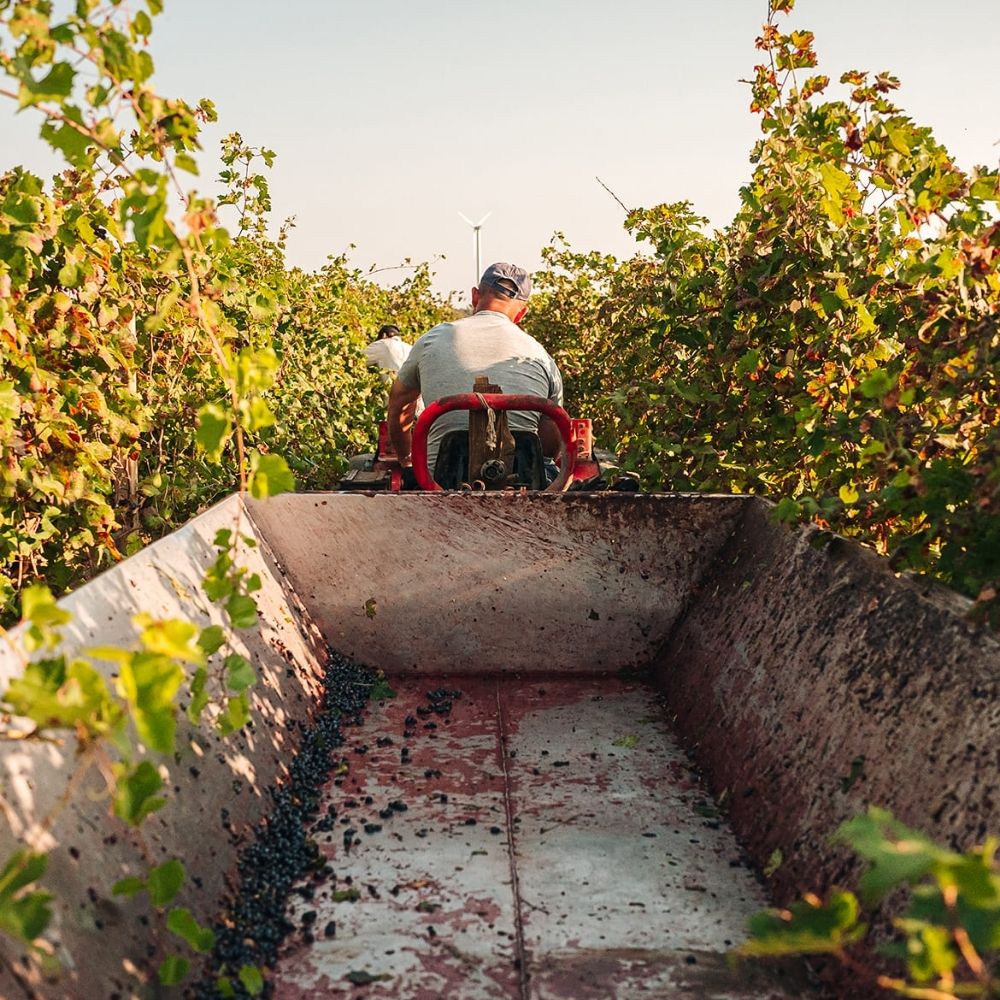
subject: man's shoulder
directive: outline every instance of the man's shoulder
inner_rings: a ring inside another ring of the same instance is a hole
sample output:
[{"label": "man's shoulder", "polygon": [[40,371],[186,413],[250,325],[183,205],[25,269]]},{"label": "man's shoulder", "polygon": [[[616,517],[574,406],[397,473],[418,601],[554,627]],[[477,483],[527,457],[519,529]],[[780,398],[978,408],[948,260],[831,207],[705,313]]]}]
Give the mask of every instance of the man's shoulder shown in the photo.
[{"label": "man's shoulder", "polygon": [[519,326],[509,323],[511,329],[508,333],[513,342],[518,343],[528,356],[534,357],[540,360],[552,360],[547,350],[537,339]]},{"label": "man's shoulder", "polygon": [[468,337],[478,337],[485,334],[493,345],[503,344],[509,350],[519,352],[520,356],[546,361],[552,360],[543,345],[504,314],[485,310],[472,315],[439,324],[421,336],[413,347],[422,350],[438,341],[450,342],[455,345]]},{"label": "man's shoulder", "polygon": [[413,346],[414,348],[429,341],[433,341],[452,332],[455,327],[455,323],[446,321],[438,324],[427,331],[419,337]]},{"label": "man's shoulder", "polygon": [[519,334],[525,339],[525,342],[535,347],[537,351],[548,356],[548,353],[544,346],[534,337],[526,331],[518,327]]}]

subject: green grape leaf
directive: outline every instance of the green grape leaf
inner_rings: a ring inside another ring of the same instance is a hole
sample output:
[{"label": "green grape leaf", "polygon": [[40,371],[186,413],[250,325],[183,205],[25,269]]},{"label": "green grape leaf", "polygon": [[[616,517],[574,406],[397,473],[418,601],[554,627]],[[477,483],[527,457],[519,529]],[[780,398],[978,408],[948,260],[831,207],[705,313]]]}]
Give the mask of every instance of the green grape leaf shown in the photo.
[{"label": "green grape leaf", "polygon": [[186,941],[191,948],[197,952],[204,953],[210,951],[215,942],[215,936],[212,930],[200,925],[188,908],[175,908],[168,913],[166,923],[168,929]]},{"label": "green grape leaf", "polygon": [[160,984],[166,986],[174,986],[180,984],[190,972],[190,962],[183,957],[174,955],[168,957],[159,965],[157,974]]},{"label": "green grape leaf", "polygon": [[871,865],[861,877],[859,885],[862,897],[867,902],[876,902],[898,886],[917,882],[939,865],[958,857],[939,848],[924,835],[905,826],[883,810],[872,808],[865,814],[850,820],[841,825],[834,836],[835,842],[847,845]]},{"label": "green grape leaf", "polygon": [[62,657],[33,661],[27,665],[22,676],[12,681],[3,698],[15,713],[31,720],[40,728],[80,728],[94,735],[105,735],[119,722],[122,713],[114,701],[103,677],[87,661],[75,660],[68,665]]},{"label": "green grape leaf", "polygon": [[249,488],[252,496],[257,499],[262,499],[282,493],[295,490],[294,478],[284,458],[273,454],[264,455],[254,452],[251,457],[251,474],[249,482]]},{"label": "green grape leaf", "polygon": [[163,788],[163,782],[156,768],[146,760],[131,768],[120,767],[113,800],[113,807],[116,815],[130,825],[137,826],[151,813],[165,806],[166,799],[156,794]]},{"label": "green grape leaf", "polygon": [[238,594],[233,594],[226,603],[225,608],[233,627],[243,629],[252,627],[257,624],[258,616],[256,602],[249,596]]},{"label": "green grape leaf", "polygon": [[10,899],[18,892],[43,876],[47,869],[48,863],[48,855],[20,849],[11,856],[0,873],[0,901]]},{"label": "green grape leaf", "polygon": [[258,967],[251,965],[242,965],[238,974],[239,981],[251,996],[258,996],[263,992],[264,986],[264,979]]},{"label": "green grape leaf", "polygon": [[227,685],[229,689],[237,693],[241,693],[254,684],[257,679],[256,675],[249,661],[241,655],[233,653],[226,657],[224,664],[227,676]]},{"label": "green grape leaf", "polygon": [[197,724],[210,699],[206,688],[208,677],[208,671],[203,667],[199,667],[193,675],[190,686],[190,701],[186,714],[189,721],[193,724]]},{"label": "green grape leaf", "polygon": [[147,615],[141,615],[136,617],[136,622],[143,630],[140,637],[144,648],[150,652],[196,664],[203,663],[204,657],[199,642],[196,646],[195,641],[199,634],[198,627],[190,622],[179,620],[155,620]]},{"label": "green grape leaf", "polygon": [[146,881],[141,878],[132,876],[121,879],[114,883],[112,887],[112,894],[116,896],[120,895],[130,897],[135,895],[146,888]]},{"label": "green grape leaf", "polygon": [[881,398],[887,395],[893,386],[893,381],[886,372],[880,369],[876,369],[860,383],[861,393],[867,398]]},{"label": "green grape leaf", "polygon": [[14,853],[0,872],[0,930],[28,944],[44,932],[52,918],[52,910],[49,904],[53,898],[50,893],[38,891],[23,891],[44,875],[49,862],[48,856],[23,849]]},{"label": "green grape leaf", "polygon": [[165,753],[173,752],[176,726],[174,698],[184,678],[184,671],[173,659],[161,653],[145,652],[135,654],[129,662],[122,664],[118,680],[119,689],[129,703],[138,734],[145,744],[152,749]]},{"label": "green grape leaf", "polygon": [[231,417],[220,405],[209,403],[202,406],[198,412],[198,426],[196,434],[196,441],[198,445],[205,453],[209,461],[215,463],[219,462],[226,443],[233,432]]},{"label": "green grape leaf", "polygon": [[248,697],[245,693],[238,696],[229,698],[226,703],[226,707],[217,720],[217,728],[222,735],[229,735],[243,728],[250,719],[250,709]]},{"label": "green grape leaf", "polygon": [[221,648],[225,642],[225,633],[222,627],[218,625],[210,625],[203,629],[198,639],[198,644],[207,656],[211,656]]},{"label": "green grape leaf", "polygon": [[28,943],[33,941],[45,931],[52,919],[52,912],[50,904],[54,897],[48,892],[37,891],[26,893],[15,899],[0,900],[0,931]]},{"label": "green grape leaf", "polygon": [[149,872],[148,885],[150,899],[154,906],[164,906],[172,902],[184,881],[186,873],[184,865],[176,859],[172,859],[154,868]]},{"label": "green grape leaf", "polygon": [[901,920],[897,923],[907,934],[905,956],[910,976],[916,983],[923,984],[934,982],[954,971],[961,959],[950,931],[947,927],[928,926],[915,921]]},{"label": "green grape leaf", "polygon": [[68,62],[60,62],[54,64],[48,73],[40,80],[36,80],[26,74],[22,76],[18,100],[19,107],[23,108],[45,102],[59,103],[71,93],[76,72]]},{"label": "green grape leaf", "polygon": [[749,919],[750,940],[737,950],[740,955],[757,957],[840,952],[844,945],[861,938],[866,930],[865,925],[858,923],[858,901],[850,892],[835,892],[825,904],[817,899],[805,899],[793,904],[785,910],[764,910]]},{"label": "green grape leaf", "polygon": [[59,639],[58,627],[68,622],[71,616],[68,612],[58,607],[49,588],[43,585],[33,584],[25,588],[21,594],[22,619],[29,623],[25,638],[25,647],[30,652],[43,648],[55,648]]}]

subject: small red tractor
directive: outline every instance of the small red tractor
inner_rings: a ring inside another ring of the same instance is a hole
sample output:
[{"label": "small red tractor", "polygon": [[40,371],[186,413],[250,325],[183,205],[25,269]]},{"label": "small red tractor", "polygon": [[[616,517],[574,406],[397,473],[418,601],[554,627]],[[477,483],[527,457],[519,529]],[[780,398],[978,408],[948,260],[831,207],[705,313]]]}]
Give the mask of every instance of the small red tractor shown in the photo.
[{"label": "small red tractor", "polygon": [[[562,407],[546,399],[532,395],[506,394],[483,379],[477,379],[474,391],[445,397],[430,403],[419,416],[412,433],[412,467],[418,489],[432,492],[450,488],[478,491],[525,489],[559,492],[570,490],[636,490],[635,479],[620,476],[610,485],[605,473],[618,470],[612,454],[593,450],[591,420],[571,418]],[[352,458],[352,467],[339,484],[340,490],[399,491],[404,488],[404,474],[390,440],[387,422],[380,422],[377,453]],[[508,411],[531,411],[543,415],[557,428],[560,438],[560,453],[554,464],[544,458],[538,433],[508,429],[507,416]],[[427,443],[430,427],[444,414],[460,410],[469,411],[469,429],[449,431],[440,443],[435,471],[428,468]]]}]

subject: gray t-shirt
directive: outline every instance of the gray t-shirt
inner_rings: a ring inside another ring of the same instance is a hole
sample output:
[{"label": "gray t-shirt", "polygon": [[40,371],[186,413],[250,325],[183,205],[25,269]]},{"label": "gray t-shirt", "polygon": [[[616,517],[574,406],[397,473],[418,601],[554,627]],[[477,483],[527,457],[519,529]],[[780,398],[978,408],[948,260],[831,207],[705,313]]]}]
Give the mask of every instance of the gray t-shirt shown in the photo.
[{"label": "gray t-shirt", "polygon": [[[449,395],[472,392],[476,377],[484,375],[506,393],[535,395],[562,406],[563,392],[561,376],[554,361],[536,340],[523,331],[502,313],[484,310],[456,322],[439,324],[416,341],[398,376],[407,387],[420,389],[425,405]],[[442,416],[432,425],[428,438],[428,466],[433,474],[441,440],[450,431],[468,428],[468,411],[455,411]],[[512,430],[537,431],[540,414],[529,411],[510,411],[508,424]]]}]

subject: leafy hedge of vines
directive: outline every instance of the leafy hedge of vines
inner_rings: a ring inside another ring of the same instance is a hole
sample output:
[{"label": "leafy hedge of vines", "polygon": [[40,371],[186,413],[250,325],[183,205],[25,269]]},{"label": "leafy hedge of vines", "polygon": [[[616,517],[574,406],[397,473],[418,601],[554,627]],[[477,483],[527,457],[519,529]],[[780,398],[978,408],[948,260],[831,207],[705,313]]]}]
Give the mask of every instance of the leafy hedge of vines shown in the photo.
[{"label": "leafy hedge of vines", "polygon": [[[234,444],[230,441],[220,463],[197,445],[198,414],[207,401],[227,402],[210,338],[190,314],[189,302],[170,270],[170,254],[125,239],[89,171],[68,170],[47,189],[40,179],[16,168],[0,178],[0,621],[12,620],[16,593],[40,579],[59,592],[176,526],[239,485]],[[384,401],[384,388],[366,369],[362,347],[388,317],[411,335],[430,327],[451,308],[431,293],[429,270],[423,265],[392,288],[380,287],[337,257],[316,274],[286,267],[282,239],[270,242],[263,233],[263,203],[255,231],[224,242],[201,294],[212,301],[229,332],[227,348],[264,369],[254,376],[244,364],[247,386],[255,380],[274,417],[246,430],[261,452],[283,455],[301,488],[327,488],[346,467],[346,455],[367,448]],[[253,161],[255,152],[237,138],[226,146]]]},{"label": "leafy hedge of vines", "polygon": [[981,615],[1000,618],[1000,325],[1000,178],[995,168],[960,169],[927,128],[912,121],[892,100],[899,83],[891,74],[847,71],[836,86],[818,72],[812,32],[781,30],[793,0],[776,0],[756,45],[762,56],[752,82],[752,112],[760,117],[762,136],[752,151],[753,175],[741,191],[741,208],[726,229],[711,233],[686,201],[628,213],[627,227],[651,249],[625,261],[553,245],[529,321],[532,332],[552,347],[565,373],[572,409],[593,417],[598,434],[651,489],[757,492],[779,500],[778,515],[863,539],[892,557],[893,567],[931,573],[975,599]]}]

